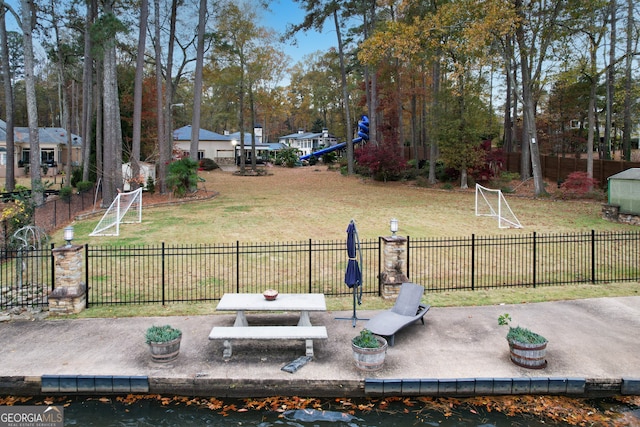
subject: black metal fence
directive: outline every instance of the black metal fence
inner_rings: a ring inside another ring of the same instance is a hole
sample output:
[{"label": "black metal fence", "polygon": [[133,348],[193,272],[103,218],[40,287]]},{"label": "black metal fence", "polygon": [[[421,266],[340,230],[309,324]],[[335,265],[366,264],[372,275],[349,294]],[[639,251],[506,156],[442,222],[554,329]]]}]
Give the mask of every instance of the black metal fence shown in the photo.
[{"label": "black metal fence", "polygon": [[472,290],[495,288],[585,283],[636,281],[640,278],[640,232],[592,232],[586,233],[556,234],[540,235],[535,232],[527,235],[471,237],[409,240],[408,246],[407,269],[410,280],[424,285],[427,291]]},{"label": "black metal fence", "polygon": [[[333,296],[349,294],[349,290],[344,284],[344,274],[347,263],[345,241],[309,241],[281,243],[246,243],[202,245],[170,245],[117,247],[99,246],[86,246],[86,277],[89,304],[166,303],[219,300],[224,293],[250,292],[259,293],[269,288],[277,288],[280,293],[322,293]],[[380,260],[380,244],[378,240],[360,241],[362,254],[363,292],[373,294],[378,292],[378,275]]]},{"label": "black metal fence", "polygon": [[5,256],[0,263],[0,309],[8,309],[18,307],[44,306],[48,304],[48,294],[54,287],[54,263],[52,253],[53,246],[49,248],[26,250],[11,250],[6,252]]},{"label": "black metal fence", "polygon": [[[347,255],[344,241],[309,241],[282,243],[245,243],[200,245],[104,246],[85,246],[84,274],[88,289],[87,300],[89,305],[97,305],[189,302],[218,300],[225,292],[261,292],[268,288],[275,288],[284,293],[323,293],[329,296],[352,295],[344,283]],[[424,238],[407,240],[406,273],[410,280],[424,285],[428,292],[517,287],[530,287],[565,284],[640,281],[640,231],[624,232],[592,232],[582,233],[540,235],[536,233],[498,236],[475,236],[455,238]],[[51,249],[14,255],[0,265],[1,309],[18,305],[46,305],[46,292],[55,285]],[[382,251],[383,240],[360,240],[362,254],[363,294],[380,294],[379,278],[383,268]]]}]

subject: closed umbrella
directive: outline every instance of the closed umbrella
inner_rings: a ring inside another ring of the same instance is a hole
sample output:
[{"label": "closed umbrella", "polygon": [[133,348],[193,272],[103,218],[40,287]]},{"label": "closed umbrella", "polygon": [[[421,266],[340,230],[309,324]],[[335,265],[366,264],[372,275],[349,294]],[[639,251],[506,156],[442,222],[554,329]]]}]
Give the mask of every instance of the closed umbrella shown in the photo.
[{"label": "closed umbrella", "polygon": [[346,231],[347,233],[347,252],[348,258],[347,267],[344,280],[346,285],[353,290],[353,317],[344,319],[340,318],[337,318],[341,320],[353,320],[353,327],[355,327],[357,320],[368,320],[366,319],[358,319],[356,313],[356,301],[359,306],[362,300],[362,273],[360,267],[362,260],[362,254],[360,250],[360,245],[357,230],[354,222],[352,219]]}]

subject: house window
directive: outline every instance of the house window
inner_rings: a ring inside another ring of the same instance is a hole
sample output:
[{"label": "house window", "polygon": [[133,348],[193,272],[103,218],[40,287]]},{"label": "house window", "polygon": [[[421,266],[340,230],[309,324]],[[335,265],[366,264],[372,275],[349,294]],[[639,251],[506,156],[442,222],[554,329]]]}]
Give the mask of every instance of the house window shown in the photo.
[{"label": "house window", "polygon": [[[50,166],[54,166],[56,164],[55,159],[55,149],[41,149],[41,164],[46,164]],[[21,160],[22,164],[30,164],[30,149],[23,149],[21,153]]]},{"label": "house window", "polygon": [[0,166],[6,166],[7,162],[7,158],[6,153],[5,151],[0,151]]},{"label": "house window", "polygon": [[46,164],[52,167],[55,163],[55,153],[54,149],[42,149],[41,152],[41,164]]},{"label": "house window", "polygon": [[[197,154],[197,158],[198,160],[202,160],[205,156],[205,155],[204,151],[200,150],[199,150]],[[190,157],[190,152],[188,151],[183,151],[183,156],[181,157]]]}]

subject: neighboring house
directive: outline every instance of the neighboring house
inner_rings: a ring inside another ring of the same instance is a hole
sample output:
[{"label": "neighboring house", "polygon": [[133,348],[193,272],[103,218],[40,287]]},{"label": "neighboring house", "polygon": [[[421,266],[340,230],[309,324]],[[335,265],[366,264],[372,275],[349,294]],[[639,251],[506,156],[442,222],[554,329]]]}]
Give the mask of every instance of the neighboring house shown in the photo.
[{"label": "neighboring house", "polygon": [[328,147],[336,144],[337,140],[335,136],[329,134],[327,129],[324,129],[321,133],[315,133],[305,132],[301,130],[296,133],[283,136],[279,138],[279,142],[299,150],[302,155],[308,155],[322,148]]},{"label": "neighboring house", "polygon": [[[197,159],[210,158],[220,165],[234,164],[236,157],[236,151],[240,151],[240,132],[221,134],[203,129],[199,129],[198,155]],[[188,125],[174,131],[174,145],[181,153],[182,157],[190,155],[190,146],[192,126]],[[268,150],[269,146],[266,144],[262,144],[262,128],[256,128],[256,148],[261,151]],[[251,150],[251,133],[245,133],[244,142],[246,150]]]},{"label": "neighboring house", "polygon": [[[200,128],[198,136],[198,152],[197,159],[210,158],[220,164],[233,164],[234,158],[234,148],[232,140],[229,136],[210,131]],[[182,152],[182,157],[190,156],[190,147],[192,128],[191,124],[177,129],[173,131],[174,142],[174,147]]]},{"label": "neighboring house", "polygon": [[[40,159],[47,176],[53,176],[66,167],[68,149],[67,132],[64,128],[40,127],[39,132]],[[29,127],[14,127],[14,141],[15,157],[14,161],[16,177],[27,175],[28,166],[30,162],[30,150]],[[9,160],[6,156],[6,122],[0,120],[0,177],[6,177],[6,165]],[[81,156],[82,138],[71,133],[71,161],[72,165],[78,165],[81,161]]]}]

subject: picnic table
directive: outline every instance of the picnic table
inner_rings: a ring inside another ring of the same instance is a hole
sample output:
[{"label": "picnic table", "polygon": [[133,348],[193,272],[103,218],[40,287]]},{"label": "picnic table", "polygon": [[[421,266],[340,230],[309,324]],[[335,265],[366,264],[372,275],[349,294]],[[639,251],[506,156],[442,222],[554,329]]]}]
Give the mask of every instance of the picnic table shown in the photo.
[{"label": "picnic table", "polygon": [[[224,340],[224,349],[223,356],[228,359],[232,354],[231,339],[256,339],[263,340],[286,339],[304,339],[306,343],[306,356],[313,356],[313,339],[327,339],[326,326],[312,326],[309,315],[310,311],[326,311],[326,304],[324,294],[279,294],[275,300],[268,300],[260,293],[229,293],[223,295],[216,308],[217,311],[236,311],[234,327],[214,326],[209,335],[210,340]],[[300,316],[297,326],[282,325],[274,326],[249,326],[246,315],[246,311],[271,312],[283,312],[300,311]]]}]

